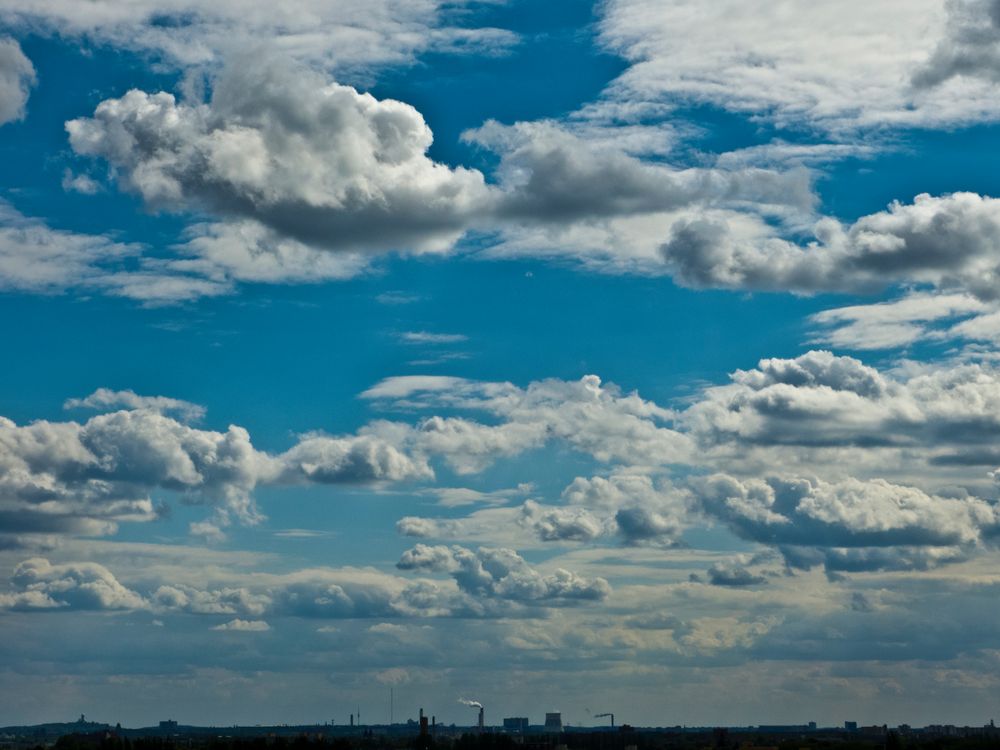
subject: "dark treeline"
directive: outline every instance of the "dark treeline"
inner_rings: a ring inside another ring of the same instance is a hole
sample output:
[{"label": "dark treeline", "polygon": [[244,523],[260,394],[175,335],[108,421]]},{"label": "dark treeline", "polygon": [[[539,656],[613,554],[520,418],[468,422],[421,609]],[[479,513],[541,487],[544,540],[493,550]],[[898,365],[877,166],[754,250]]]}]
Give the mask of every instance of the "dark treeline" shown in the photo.
[{"label": "dark treeline", "polygon": [[[177,736],[173,737],[126,737],[112,732],[64,735],[51,746],[18,744],[18,750],[730,750],[770,749],[785,750],[898,750],[905,748],[925,750],[1000,750],[1000,740],[996,737],[931,737],[915,735],[900,735],[891,731],[880,737],[865,737],[845,733],[820,736],[786,736],[716,730],[712,732],[680,732],[660,731],[567,733],[560,735],[534,735],[520,736],[497,733],[450,735],[381,736],[372,734],[349,737],[326,737],[321,735],[238,737]],[[0,750],[6,746],[0,741]]]}]

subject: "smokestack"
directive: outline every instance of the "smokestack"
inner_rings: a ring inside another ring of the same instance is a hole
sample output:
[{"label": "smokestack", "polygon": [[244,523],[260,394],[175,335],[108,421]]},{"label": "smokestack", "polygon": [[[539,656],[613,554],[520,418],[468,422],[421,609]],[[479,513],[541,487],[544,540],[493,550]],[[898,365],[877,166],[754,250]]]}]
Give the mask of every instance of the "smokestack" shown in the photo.
[{"label": "smokestack", "polygon": [[354,715],[352,712],[350,715],[350,725],[353,729],[354,725]]},{"label": "smokestack", "polygon": [[478,701],[463,698],[459,698],[459,702],[467,706],[479,709],[478,720],[478,729],[481,734],[484,727],[484,705]]}]

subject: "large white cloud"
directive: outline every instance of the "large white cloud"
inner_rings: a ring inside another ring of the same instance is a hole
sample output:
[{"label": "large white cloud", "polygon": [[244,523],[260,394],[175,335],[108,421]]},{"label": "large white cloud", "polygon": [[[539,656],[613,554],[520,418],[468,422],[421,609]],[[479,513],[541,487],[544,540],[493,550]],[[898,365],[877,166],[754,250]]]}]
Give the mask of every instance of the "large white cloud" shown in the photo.
[{"label": "large white cloud", "polygon": [[918,367],[898,374],[884,373],[853,358],[822,351],[812,351],[793,359],[762,359],[756,369],[735,371],[731,384],[707,389],[705,397],[685,411],[682,421],[703,444],[738,443],[742,445],[831,446],[908,446],[922,449],[924,457],[977,451],[1000,436],[1000,372],[985,363],[970,363],[947,367]]},{"label": "large white cloud", "polygon": [[711,217],[682,219],[674,224],[660,251],[670,273],[682,283],[693,286],[804,292],[835,291],[872,292],[893,284],[922,284],[939,288],[967,291],[982,298],[996,298],[1000,272],[1000,257],[997,253],[1000,225],[1000,200],[972,193],[956,193],[942,196],[918,195],[911,204],[893,203],[887,210],[864,216],[848,226],[827,217],[814,226],[815,241],[803,246],[782,238],[763,225],[740,227],[740,222]]},{"label": "large white cloud", "polygon": [[67,122],[71,145],[80,154],[103,157],[116,169],[120,182],[154,207],[212,211],[262,223],[281,234],[317,246],[347,250],[439,251],[449,248],[490,195],[479,172],[437,164],[426,156],[432,135],[420,112],[402,102],[378,99],[330,81],[326,76],[275,58],[263,61],[248,58],[231,62],[215,82],[209,103],[179,103],[172,94],[130,91],[121,98],[102,101],[92,117]]},{"label": "large white cloud", "polygon": [[222,0],[208,4],[194,0],[140,0],[124,3],[113,0],[96,0],[83,4],[70,0],[38,0],[27,4],[18,0],[0,0],[0,19],[16,28],[50,28],[66,35],[79,35],[127,49],[155,52],[183,66],[212,62],[224,53],[266,41],[292,55],[326,67],[353,68],[412,61],[413,56],[425,50],[486,52],[513,43],[513,35],[498,29],[462,27],[448,23],[447,12],[465,3],[444,3],[437,0],[291,0],[277,4],[260,0]]},{"label": "large white cloud", "polygon": [[53,564],[43,558],[31,558],[18,564],[11,579],[16,592],[7,594],[0,593],[0,607],[12,609],[43,609],[64,608],[90,610],[131,610],[148,608],[149,604],[142,596],[121,584],[108,569],[98,563],[80,562]]},{"label": "large white cloud", "polygon": [[694,492],[706,513],[724,521],[743,537],[770,545],[826,548],[971,547],[994,534],[1000,519],[993,505],[976,498],[948,498],[929,495],[918,489],[878,480],[847,479],[834,483],[817,480],[772,478],[765,480],[739,480],[724,473],[692,481]]},{"label": "large white cloud", "polygon": [[[614,0],[604,5],[600,31],[605,46],[625,56],[632,65],[607,92],[613,102],[708,102],[736,111],[772,118],[782,125],[807,126],[837,132],[887,125],[943,125],[997,117],[1000,112],[993,87],[985,81],[935,79],[942,83],[933,88],[911,86],[911,80],[927,63],[940,41],[955,34],[946,24],[945,5],[937,0],[863,2],[858,0],[833,5],[800,0],[777,4],[766,0],[701,3],[694,0],[670,0],[656,4],[640,0]],[[933,63],[934,71],[957,59],[947,46]],[[990,19],[982,12],[978,27],[985,30]],[[969,6],[987,6],[986,0],[977,0]]]}]

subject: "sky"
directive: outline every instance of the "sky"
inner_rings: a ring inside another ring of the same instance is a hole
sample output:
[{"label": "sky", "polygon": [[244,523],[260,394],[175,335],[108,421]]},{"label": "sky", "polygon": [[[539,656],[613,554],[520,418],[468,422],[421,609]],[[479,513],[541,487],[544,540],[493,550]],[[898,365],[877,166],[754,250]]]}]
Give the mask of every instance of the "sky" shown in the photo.
[{"label": "sky", "polygon": [[993,0],[714,1],[444,0],[134,0],[0,0],[0,725],[87,718],[125,725],[347,722],[350,712],[377,723],[413,718],[421,707],[444,723],[473,724],[477,714],[458,699],[482,701],[488,722],[561,710],[565,724],[598,726],[605,711],[632,725],[988,723],[1000,692],[1000,505],[1000,132],[1000,2]]}]

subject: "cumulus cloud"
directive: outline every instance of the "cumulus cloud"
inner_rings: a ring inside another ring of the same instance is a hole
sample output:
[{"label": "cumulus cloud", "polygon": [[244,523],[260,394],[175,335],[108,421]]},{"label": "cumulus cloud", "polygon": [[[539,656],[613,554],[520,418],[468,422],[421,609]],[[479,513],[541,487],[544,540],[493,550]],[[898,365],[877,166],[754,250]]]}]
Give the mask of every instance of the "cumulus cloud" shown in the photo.
[{"label": "cumulus cloud", "polygon": [[[996,300],[1000,276],[998,199],[966,191],[936,196],[921,193],[910,203],[894,202],[885,210],[866,215],[850,223],[811,214],[805,205],[780,207],[762,194],[740,200],[722,198],[709,200],[686,188],[677,188],[686,204],[663,210],[591,212],[588,219],[521,221],[501,227],[496,242],[480,251],[488,257],[531,257],[571,259],[596,272],[670,276],[686,287],[789,292],[800,294],[843,292],[869,294],[897,286],[929,288],[938,291],[972,295],[984,301]],[[796,192],[776,176],[775,193]],[[711,185],[713,180],[702,174],[691,179]],[[503,200],[517,200],[517,190],[508,190]],[[719,181],[735,179],[735,172],[727,172]],[[615,204],[610,192],[604,199],[608,206]],[[530,205],[541,205],[541,199],[531,198]],[[797,193],[810,195],[806,184]],[[895,330],[895,338],[911,331]]]},{"label": "cumulus cloud", "polygon": [[828,568],[837,570],[924,567],[936,557],[961,558],[961,548],[971,548],[995,533],[999,519],[994,505],[974,497],[952,498],[930,495],[916,488],[893,484],[883,480],[845,479],[836,483],[798,478],[738,479],[723,473],[691,481],[693,493],[707,515],[723,521],[742,538],[778,547],[792,566],[805,567],[828,561]]},{"label": "cumulus cloud", "polygon": [[669,483],[641,473],[616,472],[608,477],[577,477],[563,490],[562,497],[568,504],[587,507],[606,513],[626,544],[661,543],[675,543],[687,524],[688,512],[684,495]]},{"label": "cumulus cloud", "polygon": [[[775,170],[736,165],[729,168],[677,168],[627,152],[627,142],[548,121],[504,126],[491,122],[463,137],[500,154],[496,185],[489,185],[479,171],[435,163],[427,155],[432,135],[420,112],[405,103],[375,98],[279,57],[259,55],[235,60],[215,79],[209,101],[178,101],[172,94],[134,91],[99,104],[93,116],[66,123],[74,151],[109,162],[121,187],[139,194],[150,208],[221,216],[192,230],[193,238],[174,248],[186,258],[169,260],[169,268],[214,280],[290,282],[343,278],[362,272],[372,254],[388,251],[411,253],[451,251],[466,231],[477,229],[500,234],[487,253],[493,255],[562,253],[584,258],[607,249],[570,249],[581,244],[579,234],[607,232],[607,222],[637,222],[659,228],[656,244],[622,248],[618,253],[654,262],[675,211],[692,207],[747,207],[758,213],[788,217],[809,215],[815,202],[810,173],[802,169]],[[432,334],[421,343],[445,343]],[[323,258],[331,249],[343,258]]]},{"label": "cumulus cloud", "polygon": [[284,467],[282,478],[286,481],[303,480],[322,484],[337,483],[359,483],[379,481],[396,481],[433,478],[433,473],[425,459],[406,454],[396,446],[374,435],[363,435],[343,437],[333,437],[320,434],[307,434],[291,449],[280,456]]},{"label": "cumulus cloud", "polygon": [[707,389],[703,398],[687,409],[680,421],[705,447],[722,444],[830,447],[842,446],[922,448],[925,460],[958,452],[971,454],[1000,434],[1000,422],[996,417],[1000,403],[1000,373],[989,364],[971,363],[940,367],[913,368],[886,374],[851,357],[838,356],[826,351],[812,351],[793,359],[762,359],[756,369],[735,371],[731,384]]},{"label": "cumulus cloud", "polygon": [[63,564],[52,564],[44,558],[32,558],[19,563],[14,571],[11,581],[15,589],[14,593],[0,595],[0,607],[12,609],[43,609],[62,608],[84,610],[131,610],[148,608],[148,602],[140,595],[122,585],[108,569],[97,563],[80,562]]},{"label": "cumulus cloud", "polygon": [[816,241],[803,246],[781,238],[765,225],[709,217],[684,219],[674,224],[661,249],[664,262],[675,279],[688,286],[806,292],[833,291],[871,292],[893,284],[919,284],[968,292],[982,299],[995,299],[1000,275],[1000,260],[996,252],[1000,231],[998,200],[973,193],[956,193],[942,196],[918,195],[912,204],[893,203],[887,210],[865,216],[847,226],[826,217],[814,226]]},{"label": "cumulus cloud", "polygon": [[112,530],[116,520],[150,520],[154,515],[149,492],[158,487],[183,493],[188,501],[215,504],[222,515],[252,522],[259,517],[249,493],[258,480],[273,471],[269,457],[254,450],[246,430],[233,426],[223,433],[197,430],[154,411],[140,410],[101,414],[83,423],[38,421],[22,427],[0,418],[0,484],[4,489],[2,506],[10,522],[36,530],[59,529],[71,521],[102,522]]},{"label": "cumulus cloud", "polygon": [[768,579],[764,576],[755,574],[749,569],[738,562],[728,564],[720,562],[712,565],[707,572],[711,585],[737,587],[752,586],[766,584]]},{"label": "cumulus cloud", "polygon": [[271,597],[265,593],[252,591],[244,586],[215,589],[200,589],[182,584],[160,585],[150,597],[151,602],[158,608],[168,611],[176,611],[197,614],[241,614],[259,616],[267,612],[271,604]]},{"label": "cumulus cloud", "polygon": [[575,601],[602,600],[610,594],[610,585],[602,578],[587,579],[561,568],[548,575],[543,574],[531,566],[513,550],[501,548],[481,548],[477,551],[458,546],[431,546],[419,544],[403,554],[396,566],[402,570],[444,572],[451,574],[461,590],[471,595],[507,599],[523,603],[570,603]]},{"label": "cumulus cloud", "polygon": [[99,104],[92,117],[67,122],[70,143],[78,154],[103,158],[112,165],[122,186],[139,194],[150,207],[174,210],[209,210],[238,219],[256,221],[283,236],[312,246],[347,251],[403,250],[416,252],[448,250],[490,195],[480,172],[441,165],[426,156],[433,136],[418,110],[397,100],[380,100],[329,80],[326,76],[276,58],[262,60],[248,57],[233,61],[215,81],[209,102],[180,103],[169,93],[148,94],[137,90]]},{"label": "cumulus cloud", "polygon": [[604,525],[601,520],[586,510],[578,508],[544,507],[536,502],[528,500],[521,507],[519,523],[532,529],[544,541],[591,541],[604,533]]},{"label": "cumulus cloud", "polygon": [[13,39],[0,37],[0,125],[23,118],[30,90],[36,79],[35,70],[30,60],[25,56],[17,42]]}]

